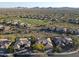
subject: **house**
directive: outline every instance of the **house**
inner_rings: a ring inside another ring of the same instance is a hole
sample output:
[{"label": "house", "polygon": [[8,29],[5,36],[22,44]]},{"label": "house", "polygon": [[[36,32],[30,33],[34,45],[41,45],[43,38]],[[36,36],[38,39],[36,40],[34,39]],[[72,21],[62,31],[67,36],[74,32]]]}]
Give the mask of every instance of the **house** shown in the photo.
[{"label": "house", "polygon": [[45,45],[45,52],[47,53],[51,53],[53,51],[53,47],[52,43],[51,38],[48,38],[46,39],[47,43]]},{"label": "house", "polygon": [[68,21],[69,23],[73,23],[74,21],[74,19],[69,19]]},{"label": "house", "polygon": [[53,45],[50,43],[49,43],[45,45],[45,51],[43,52],[48,53],[52,53],[53,49]]},{"label": "house", "polygon": [[56,46],[61,45],[62,41],[61,42],[61,37],[57,36],[58,37],[54,37],[52,40],[54,46],[55,45]]},{"label": "house", "polygon": [[[38,39],[35,44],[43,44],[45,47],[45,52],[50,52],[54,49],[53,48],[52,42],[50,38],[46,38],[44,39]],[[52,49],[52,50],[51,51],[51,49]]]},{"label": "house", "polygon": [[7,49],[11,43],[11,41],[7,39],[0,39],[0,54],[4,54],[7,53]]},{"label": "house", "polygon": [[61,27],[60,28],[58,27],[53,27],[51,28],[52,32],[62,33],[66,33],[67,32],[67,28],[63,27],[65,28]]},{"label": "house", "polygon": [[14,49],[17,49],[28,48],[30,47],[31,43],[27,38],[18,38],[20,39],[16,39],[16,41],[14,45]]},{"label": "house", "polygon": [[28,25],[27,27],[27,24],[23,23],[20,23],[19,28],[20,28],[24,29],[22,28],[27,29]]},{"label": "house", "polygon": [[12,21],[12,25],[19,25],[19,21],[15,20],[16,21]]},{"label": "house", "polygon": [[57,26],[56,31],[56,32],[60,33],[64,33],[64,29],[62,28],[58,28]]},{"label": "house", "polygon": [[75,29],[75,35],[79,35],[79,29]]},{"label": "house", "polygon": [[46,49],[52,49],[53,47],[52,42],[50,38],[45,39],[47,40],[47,44],[45,46]]},{"label": "house", "polygon": [[11,25],[12,21],[8,21],[7,20],[6,25]]},{"label": "house", "polygon": [[65,33],[69,34],[73,34],[74,33],[74,29],[70,28],[66,30],[68,31]]},{"label": "house", "polygon": [[66,41],[65,45],[66,44],[73,43],[72,39],[69,37],[65,37],[64,38]]},{"label": "house", "polygon": [[4,25],[1,25],[0,23],[0,31],[3,31],[4,29]]},{"label": "house", "polygon": [[8,31],[12,28],[10,26],[5,26],[4,31]]},{"label": "house", "polygon": [[52,27],[51,29],[54,33],[56,31],[56,27]]},{"label": "house", "polygon": [[11,41],[7,39],[0,39],[0,48],[8,48],[8,47],[11,43]]},{"label": "house", "polygon": [[51,43],[52,43],[51,38],[47,38],[47,41]]},{"label": "house", "polygon": [[62,37],[59,36],[55,37],[52,39],[52,41],[55,47],[56,46],[61,46],[59,47],[63,46],[66,46],[68,44],[72,44],[73,43],[71,38],[66,36]]},{"label": "house", "polygon": [[20,23],[21,26],[24,26],[26,24],[24,23]]},{"label": "house", "polygon": [[67,32],[67,28],[63,28],[63,32],[66,33]]},{"label": "house", "polygon": [[51,32],[52,30],[51,29],[46,27],[43,27],[39,30],[42,31],[47,32]]},{"label": "house", "polygon": [[79,20],[77,19],[69,19],[68,22],[70,23],[79,24]]}]

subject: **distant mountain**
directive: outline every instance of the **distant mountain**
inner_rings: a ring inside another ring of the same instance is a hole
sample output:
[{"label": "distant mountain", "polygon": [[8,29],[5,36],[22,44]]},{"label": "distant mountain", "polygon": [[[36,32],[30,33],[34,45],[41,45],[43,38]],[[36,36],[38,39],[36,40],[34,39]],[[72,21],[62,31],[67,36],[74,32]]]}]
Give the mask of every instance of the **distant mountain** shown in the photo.
[{"label": "distant mountain", "polygon": [[11,16],[11,15],[15,15],[13,16],[18,15],[51,15],[57,17],[66,16],[68,16],[75,17],[73,16],[78,17],[79,15],[79,8],[75,8],[65,7],[56,8],[58,7],[46,7],[48,8],[44,7],[35,7],[31,8],[25,7],[15,7],[13,8],[0,8],[0,15],[4,15],[7,14]]}]

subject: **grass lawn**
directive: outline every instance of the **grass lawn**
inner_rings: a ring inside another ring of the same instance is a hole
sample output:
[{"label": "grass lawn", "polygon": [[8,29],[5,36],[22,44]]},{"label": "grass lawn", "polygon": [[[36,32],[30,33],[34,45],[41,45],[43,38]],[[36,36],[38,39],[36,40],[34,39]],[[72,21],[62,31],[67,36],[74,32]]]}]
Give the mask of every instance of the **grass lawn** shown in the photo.
[{"label": "grass lawn", "polygon": [[39,20],[35,19],[26,19],[22,18],[18,20],[21,22],[22,24],[22,22],[27,24],[36,25],[45,25],[49,24],[48,20],[41,20],[37,19]]}]

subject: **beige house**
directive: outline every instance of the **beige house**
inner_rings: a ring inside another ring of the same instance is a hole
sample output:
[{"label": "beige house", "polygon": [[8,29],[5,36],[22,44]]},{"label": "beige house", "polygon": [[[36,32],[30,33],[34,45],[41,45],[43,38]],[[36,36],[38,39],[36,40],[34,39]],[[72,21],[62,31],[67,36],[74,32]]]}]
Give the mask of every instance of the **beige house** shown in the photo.
[{"label": "beige house", "polygon": [[20,39],[16,40],[14,47],[16,49],[20,49],[26,47],[30,47],[31,43],[27,38],[18,38]]},{"label": "beige house", "polygon": [[8,47],[11,43],[11,41],[7,39],[0,39],[0,48],[8,48]]}]

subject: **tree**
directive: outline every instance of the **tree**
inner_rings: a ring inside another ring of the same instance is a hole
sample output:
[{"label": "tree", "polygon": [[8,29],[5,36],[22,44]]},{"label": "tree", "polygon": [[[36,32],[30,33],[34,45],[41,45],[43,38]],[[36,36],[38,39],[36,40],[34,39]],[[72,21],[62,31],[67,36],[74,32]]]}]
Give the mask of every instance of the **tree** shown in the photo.
[{"label": "tree", "polygon": [[10,53],[13,53],[14,51],[14,47],[13,46],[9,46],[7,50],[9,54]]},{"label": "tree", "polygon": [[73,37],[73,40],[74,48],[79,48],[79,38],[77,37]]},{"label": "tree", "polygon": [[29,39],[31,42],[31,44],[34,44],[35,42],[35,37],[34,36],[30,36]]},{"label": "tree", "polygon": [[59,52],[57,53],[62,52],[62,48],[60,46],[56,46],[55,48],[54,46],[53,52]]},{"label": "tree", "polygon": [[13,47],[15,42],[15,41],[11,43],[7,49],[8,53],[13,53],[14,51],[14,47]]},{"label": "tree", "polygon": [[45,47],[43,44],[34,44],[32,47],[32,49],[42,51],[44,51]]}]

